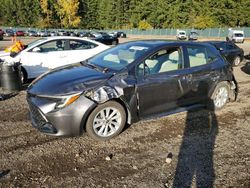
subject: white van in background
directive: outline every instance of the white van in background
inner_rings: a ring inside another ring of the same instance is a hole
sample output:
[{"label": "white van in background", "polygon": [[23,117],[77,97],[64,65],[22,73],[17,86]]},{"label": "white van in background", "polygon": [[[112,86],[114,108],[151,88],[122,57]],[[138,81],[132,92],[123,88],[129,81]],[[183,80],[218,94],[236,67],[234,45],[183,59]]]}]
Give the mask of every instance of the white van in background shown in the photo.
[{"label": "white van in background", "polygon": [[186,31],[182,30],[177,30],[176,37],[177,40],[186,40],[187,38]]},{"label": "white van in background", "polygon": [[244,33],[244,31],[240,30],[235,30],[229,29],[229,33],[227,39],[227,40],[232,41],[236,43],[243,43],[245,38]]}]

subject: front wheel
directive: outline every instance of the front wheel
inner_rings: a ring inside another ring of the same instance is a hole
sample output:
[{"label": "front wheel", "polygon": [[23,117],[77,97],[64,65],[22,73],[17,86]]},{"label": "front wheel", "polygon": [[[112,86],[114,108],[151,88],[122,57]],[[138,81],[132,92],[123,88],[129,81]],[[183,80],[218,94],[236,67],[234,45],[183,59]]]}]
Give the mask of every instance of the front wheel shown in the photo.
[{"label": "front wheel", "polygon": [[219,82],[215,89],[213,93],[211,98],[212,100],[212,104],[209,105],[210,109],[217,110],[219,110],[223,108],[229,100],[229,93],[230,91],[229,86],[227,82],[221,82],[220,84]]},{"label": "front wheel", "polygon": [[27,76],[28,78],[26,70],[22,67],[21,66],[20,78],[21,76],[20,80],[21,78],[21,83],[23,84],[27,83],[27,79],[28,81]]},{"label": "front wheel", "polygon": [[122,105],[114,101],[108,101],[107,103],[101,104],[96,108],[93,111],[88,118],[86,125],[86,131],[88,135],[92,138],[96,140],[102,141],[103,140],[108,140],[120,134],[124,127],[126,122],[126,114],[124,109]]}]

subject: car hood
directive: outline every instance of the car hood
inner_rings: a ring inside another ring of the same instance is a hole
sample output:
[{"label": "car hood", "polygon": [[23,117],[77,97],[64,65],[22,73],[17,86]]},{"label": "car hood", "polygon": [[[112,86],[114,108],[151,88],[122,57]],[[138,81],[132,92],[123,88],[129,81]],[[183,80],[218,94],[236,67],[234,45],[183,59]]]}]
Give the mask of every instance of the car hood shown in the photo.
[{"label": "car hood", "polygon": [[0,51],[0,58],[6,57],[10,55],[10,52]]},{"label": "car hood", "polygon": [[11,57],[10,54],[10,52],[0,51],[0,59],[4,60],[5,61],[10,63],[15,62],[19,62],[20,60],[20,53],[21,55],[20,51],[15,57]]},{"label": "car hood", "polygon": [[68,95],[89,90],[103,83],[110,78],[113,74],[104,73],[94,69],[84,66],[79,63],[74,65],[61,67],[48,72],[42,75],[32,82],[28,89],[29,94],[37,95],[56,96],[61,96]]}]

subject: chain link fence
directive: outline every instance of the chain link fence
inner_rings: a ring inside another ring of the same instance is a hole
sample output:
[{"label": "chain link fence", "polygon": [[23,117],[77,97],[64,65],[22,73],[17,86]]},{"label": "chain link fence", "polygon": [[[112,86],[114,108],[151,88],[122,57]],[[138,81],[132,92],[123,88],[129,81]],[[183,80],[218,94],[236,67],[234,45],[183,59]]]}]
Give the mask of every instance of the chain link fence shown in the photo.
[{"label": "chain link fence", "polygon": [[[171,36],[175,36],[177,32],[178,29],[151,29],[147,30],[132,29],[130,30],[121,30],[124,32],[129,35],[148,35]],[[202,30],[188,29],[180,29],[178,30],[182,30],[186,31],[187,34],[194,30],[196,32],[200,35],[198,36],[209,38],[223,38],[227,36],[229,32],[229,28],[209,28],[207,29]],[[244,31],[245,35],[246,38],[250,38],[250,27],[245,27],[243,28],[231,28],[234,30],[240,30]]]},{"label": "chain link fence", "polygon": [[[150,29],[146,30],[134,29],[127,29],[125,30],[104,30],[107,32],[118,31],[122,31],[126,33],[128,35],[149,35],[168,36],[175,36],[177,32],[178,29]],[[229,31],[229,28],[210,28],[202,30],[198,30],[189,28],[185,29],[180,29],[178,30],[183,30],[187,32],[187,34],[191,32],[192,31],[194,31],[198,33],[200,37],[213,38],[223,38],[227,36]],[[31,30],[38,31],[42,29],[34,28],[14,27],[0,27],[1,28],[4,30],[9,29],[13,29],[16,31],[20,30],[25,31]],[[245,35],[246,38],[250,38],[250,27],[242,27],[240,28],[231,28],[234,30],[240,30],[244,31]],[[50,31],[56,31],[60,30],[71,31],[86,31],[86,29],[62,29],[54,28],[52,29],[47,29]]]}]

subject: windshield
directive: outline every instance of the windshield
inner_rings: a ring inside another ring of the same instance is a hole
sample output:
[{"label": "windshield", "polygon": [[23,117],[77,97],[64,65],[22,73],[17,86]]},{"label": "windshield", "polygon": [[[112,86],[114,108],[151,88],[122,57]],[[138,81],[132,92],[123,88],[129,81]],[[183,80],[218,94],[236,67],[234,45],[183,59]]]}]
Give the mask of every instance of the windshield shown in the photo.
[{"label": "windshield", "polygon": [[105,69],[106,68],[110,70],[116,71],[120,71],[121,70],[136,59],[143,55],[149,50],[153,47],[153,46],[142,44],[144,43],[127,43],[125,44],[121,44],[115,47],[109,49],[102,53],[101,53],[94,57],[89,60],[89,63],[101,67]]},{"label": "windshield", "polygon": [[198,36],[198,33],[194,32],[191,32],[190,35],[197,36]]},{"label": "windshield", "polygon": [[36,40],[32,42],[27,45],[27,48],[34,46],[39,43],[46,40],[48,38],[42,38],[37,40]]},{"label": "windshield", "polygon": [[243,37],[243,34],[239,33],[235,33],[234,36],[237,37]]}]

